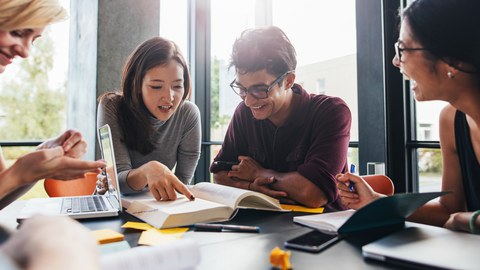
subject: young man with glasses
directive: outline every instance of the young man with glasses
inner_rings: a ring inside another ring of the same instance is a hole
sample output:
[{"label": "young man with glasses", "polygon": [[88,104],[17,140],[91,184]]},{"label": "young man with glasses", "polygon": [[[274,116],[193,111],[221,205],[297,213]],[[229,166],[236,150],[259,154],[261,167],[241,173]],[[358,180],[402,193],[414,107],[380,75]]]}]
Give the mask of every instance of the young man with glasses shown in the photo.
[{"label": "young man with glasses", "polygon": [[[350,136],[351,115],[349,109],[343,100],[325,95],[308,94],[301,86],[295,83],[296,53],[290,41],[280,28],[270,27],[246,30],[234,43],[230,67],[234,66],[236,70],[236,78],[229,86],[244,100],[237,107],[227,131],[223,145],[210,169],[217,183],[260,192],[277,198],[286,203],[296,203],[311,207],[325,206],[327,210],[338,210],[344,208],[338,200],[335,176],[338,172],[347,172],[347,153]],[[234,164],[231,168],[221,164]]]}]

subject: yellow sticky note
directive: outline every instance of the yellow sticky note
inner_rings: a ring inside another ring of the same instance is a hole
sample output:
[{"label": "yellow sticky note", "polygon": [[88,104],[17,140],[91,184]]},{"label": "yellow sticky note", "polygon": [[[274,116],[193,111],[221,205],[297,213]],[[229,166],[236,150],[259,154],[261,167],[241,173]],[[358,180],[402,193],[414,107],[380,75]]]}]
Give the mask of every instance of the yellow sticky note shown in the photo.
[{"label": "yellow sticky note", "polygon": [[179,238],[174,235],[170,234],[165,234],[161,233],[156,229],[148,229],[150,230],[143,231],[139,239],[138,244],[141,245],[155,246],[163,244],[172,242],[178,240],[178,239]]},{"label": "yellow sticky note", "polygon": [[282,209],[286,210],[290,210],[295,212],[299,212],[316,213],[323,213],[324,209],[323,207],[317,208],[310,208],[298,205],[285,204],[281,204]]},{"label": "yellow sticky note", "polygon": [[187,231],[190,229],[187,227],[179,227],[177,228],[161,229],[157,229],[158,232],[162,234],[167,234],[172,235],[179,238]]},{"label": "yellow sticky note", "polygon": [[96,230],[91,232],[93,235],[97,240],[99,244],[103,244],[121,241],[124,240],[124,235],[110,229],[103,229],[101,230]]},{"label": "yellow sticky note", "polygon": [[125,228],[127,228],[141,230],[148,230],[154,227],[146,223],[142,222],[126,222],[125,224],[120,227]]}]

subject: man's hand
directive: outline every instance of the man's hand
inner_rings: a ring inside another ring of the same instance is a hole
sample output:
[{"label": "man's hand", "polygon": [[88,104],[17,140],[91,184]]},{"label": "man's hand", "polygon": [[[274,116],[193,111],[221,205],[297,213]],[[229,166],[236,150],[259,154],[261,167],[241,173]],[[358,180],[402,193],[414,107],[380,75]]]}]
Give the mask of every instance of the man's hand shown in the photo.
[{"label": "man's hand", "polygon": [[239,164],[238,165],[234,165],[232,166],[232,170],[228,172],[228,176],[232,178],[236,178],[247,181],[254,181],[256,178],[261,176],[261,174],[264,170],[253,158],[246,156],[239,156],[238,159],[239,160]]},{"label": "man's hand", "polygon": [[287,192],[282,191],[278,191],[271,188],[270,185],[275,183],[276,179],[273,177],[263,178],[265,177],[259,177],[261,178],[256,178],[253,182],[249,183],[248,189],[259,192],[275,198],[284,198],[288,196]]}]

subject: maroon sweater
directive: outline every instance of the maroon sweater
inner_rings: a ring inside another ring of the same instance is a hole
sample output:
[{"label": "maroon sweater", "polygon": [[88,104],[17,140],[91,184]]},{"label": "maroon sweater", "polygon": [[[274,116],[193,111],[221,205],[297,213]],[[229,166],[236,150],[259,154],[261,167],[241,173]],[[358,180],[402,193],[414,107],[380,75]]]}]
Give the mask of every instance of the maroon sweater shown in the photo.
[{"label": "maroon sweater", "polygon": [[[256,120],[253,116],[251,110],[242,102],[238,105],[228,128],[222,147],[214,160],[237,161],[239,155],[249,156],[254,159],[264,168],[280,172],[292,172],[296,171],[312,182],[325,193],[328,203],[325,207],[327,211],[332,211],[344,209],[338,199],[335,174],[347,171],[347,153],[350,137],[351,113],[345,102],[339,98],[322,95],[308,94],[300,85],[296,84],[291,88],[295,95],[300,95],[301,99],[293,109],[291,114],[283,126],[277,127],[269,120]],[[221,169],[212,164],[209,170],[213,173],[217,173]]]}]

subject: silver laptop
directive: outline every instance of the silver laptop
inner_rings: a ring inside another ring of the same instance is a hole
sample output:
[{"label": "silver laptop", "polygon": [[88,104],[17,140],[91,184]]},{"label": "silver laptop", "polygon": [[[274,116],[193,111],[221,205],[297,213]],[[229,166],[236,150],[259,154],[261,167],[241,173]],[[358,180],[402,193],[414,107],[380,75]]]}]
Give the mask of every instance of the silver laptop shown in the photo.
[{"label": "silver laptop", "polygon": [[96,195],[67,197],[29,199],[26,204],[19,214],[16,220],[22,220],[30,217],[35,214],[52,215],[65,215],[77,219],[103,217],[117,216],[122,209],[118,178],[116,167],[114,151],[110,127],[106,125],[98,128],[98,135],[100,147],[103,159],[105,160],[107,165],[102,173],[104,177],[102,188],[91,192]]},{"label": "silver laptop", "polygon": [[479,269],[480,265],[479,253],[480,241],[480,236],[466,233],[456,232],[447,229],[425,225],[415,224],[415,227],[409,227],[371,243],[362,247],[362,254],[366,258],[402,266],[409,269],[414,268],[464,269]]}]

